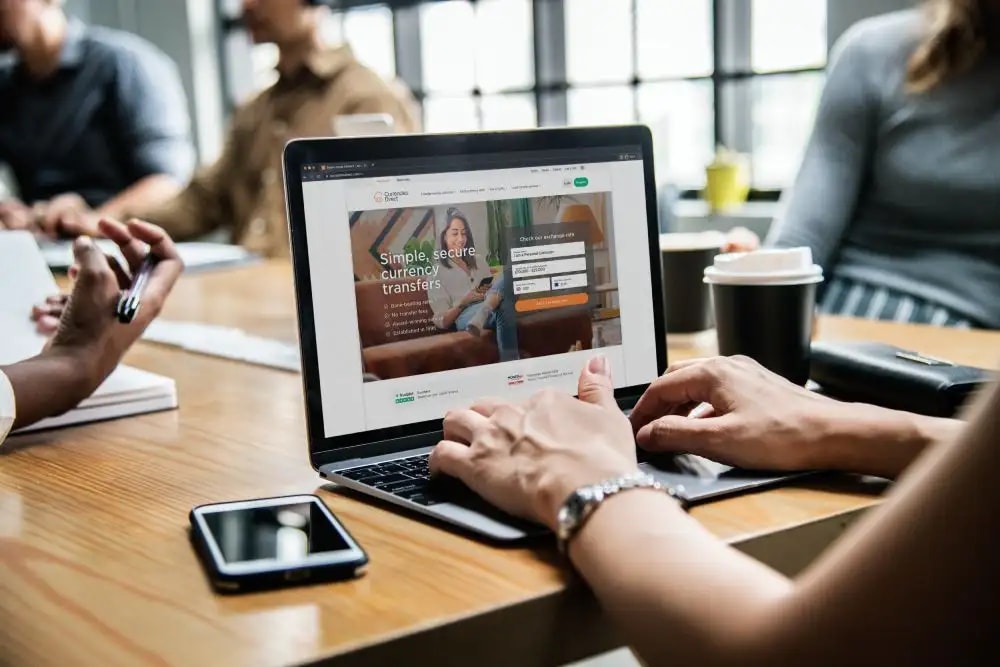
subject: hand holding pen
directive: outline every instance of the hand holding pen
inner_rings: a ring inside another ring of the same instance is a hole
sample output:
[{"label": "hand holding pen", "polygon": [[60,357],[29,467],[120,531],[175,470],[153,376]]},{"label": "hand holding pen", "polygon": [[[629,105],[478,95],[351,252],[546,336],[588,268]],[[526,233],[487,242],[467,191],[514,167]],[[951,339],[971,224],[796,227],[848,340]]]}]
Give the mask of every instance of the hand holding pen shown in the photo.
[{"label": "hand holding pen", "polygon": [[[119,287],[108,313],[121,324],[130,324],[136,319],[143,304],[151,297],[154,302],[152,308],[158,311],[165,295],[182,269],[176,250],[168,236],[159,228],[137,220],[132,220],[126,225],[108,220],[102,220],[99,229],[105,237],[116,243],[129,268],[124,268],[116,256],[102,256],[102,261]],[[34,306],[31,315],[40,334],[49,335],[58,330],[63,314],[69,306],[70,294],[48,296],[45,303]],[[74,247],[75,263],[69,270],[70,277],[77,281],[83,265]],[[80,237],[75,245],[84,244],[89,248],[93,243],[89,238]],[[166,291],[161,283],[167,279]],[[147,296],[147,289],[152,290],[152,294]],[[100,252],[95,244],[94,251]]]},{"label": "hand holding pen", "polygon": [[131,284],[127,290],[121,294],[115,308],[115,314],[119,322],[123,324],[130,324],[136,316],[142,304],[143,293],[158,262],[158,258],[151,251],[143,259],[138,269],[133,276]]},{"label": "hand holding pen", "polygon": [[[100,232],[117,245],[125,264],[104,254],[96,243],[88,237],[78,237],[73,246],[75,263],[71,271],[74,282],[72,293],[64,302],[46,303],[45,317],[57,316],[57,328],[45,351],[55,358],[69,361],[66,367],[84,376],[79,386],[91,391],[112,372],[126,352],[161,310],[166,298],[182,271],[183,265],[169,236],[161,228],[136,220],[124,224],[103,219],[100,223]],[[57,305],[61,310],[57,313],[51,312]]]}]

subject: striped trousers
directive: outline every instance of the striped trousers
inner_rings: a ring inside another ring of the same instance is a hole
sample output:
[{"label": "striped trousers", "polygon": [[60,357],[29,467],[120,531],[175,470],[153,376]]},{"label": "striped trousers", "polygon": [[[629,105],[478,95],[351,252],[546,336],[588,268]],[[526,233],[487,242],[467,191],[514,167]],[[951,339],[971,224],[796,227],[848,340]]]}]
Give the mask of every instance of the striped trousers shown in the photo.
[{"label": "striped trousers", "polygon": [[835,277],[827,286],[819,304],[819,311],[825,314],[848,316],[861,318],[925,324],[958,328],[972,328],[974,323],[940,305],[886,288],[852,280]]}]

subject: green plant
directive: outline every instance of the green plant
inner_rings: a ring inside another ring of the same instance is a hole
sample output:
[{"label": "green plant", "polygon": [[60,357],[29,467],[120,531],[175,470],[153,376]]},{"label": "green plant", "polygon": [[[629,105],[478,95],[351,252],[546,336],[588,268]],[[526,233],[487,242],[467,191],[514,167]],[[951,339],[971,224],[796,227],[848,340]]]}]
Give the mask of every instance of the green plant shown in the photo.
[{"label": "green plant", "polygon": [[550,209],[554,212],[557,212],[564,202],[568,201],[573,202],[579,201],[571,195],[551,195],[549,196],[542,196],[537,198],[540,208],[546,208]]},{"label": "green plant", "polygon": [[503,265],[501,259],[505,251],[505,230],[509,226],[508,222],[507,207],[504,201],[495,200],[487,202],[487,211],[488,233],[487,263],[492,267]]}]

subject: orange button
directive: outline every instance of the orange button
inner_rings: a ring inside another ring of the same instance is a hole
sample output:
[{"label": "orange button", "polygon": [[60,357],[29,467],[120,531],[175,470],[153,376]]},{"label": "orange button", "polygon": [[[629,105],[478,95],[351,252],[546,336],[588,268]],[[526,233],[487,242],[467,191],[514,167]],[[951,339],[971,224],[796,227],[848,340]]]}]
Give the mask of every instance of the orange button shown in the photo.
[{"label": "orange button", "polygon": [[589,303],[589,295],[585,293],[570,294],[535,298],[523,299],[518,300],[515,305],[516,312],[530,312],[574,306],[583,305]]}]

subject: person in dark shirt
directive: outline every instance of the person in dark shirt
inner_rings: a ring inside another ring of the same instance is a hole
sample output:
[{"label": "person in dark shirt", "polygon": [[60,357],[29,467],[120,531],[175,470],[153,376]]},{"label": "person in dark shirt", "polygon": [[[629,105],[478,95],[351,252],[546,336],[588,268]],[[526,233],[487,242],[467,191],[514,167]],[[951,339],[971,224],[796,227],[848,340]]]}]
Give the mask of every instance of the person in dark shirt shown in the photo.
[{"label": "person in dark shirt", "polygon": [[[219,158],[196,173],[185,189],[164,204],[131,211],[135,216],[161,226],[178,241],[186,241],[223,230],[230,241],[257,253],[273,257],[288,256],[289,244],[282,175],[282,151],[289,140],[302,137],[328,136],[335,132],[335,121],[339,116],[386,114],[392,117],[394,132],[418,132],[419,124],[413,97],[402,85],[388,82],[357,60],[348,44],[328,45],[322,35],[327,3],[296,0],[242,0],[242,20],[254,44],[275,44],[280,55],[276,67],[277,82],[235,110]],[[59,224],[59,234],[67,236],[99,234],[94,224]]]},{"label": "person in dark shirt", "polygon": [[9,165],[21,198],[0,201],[0,229],[34,227],[50,232],[72,222],[94,222],[101,216],[124,219],[132,212],[151,208],[172,197],[188,181],[195,162],[185,97],[174,62],[148,42],[128,33],[86,26],[64,14],[61,0],[1,0],[0,5],[0,50],[14,52],[13,63],[0,67],[0,161]]}]

